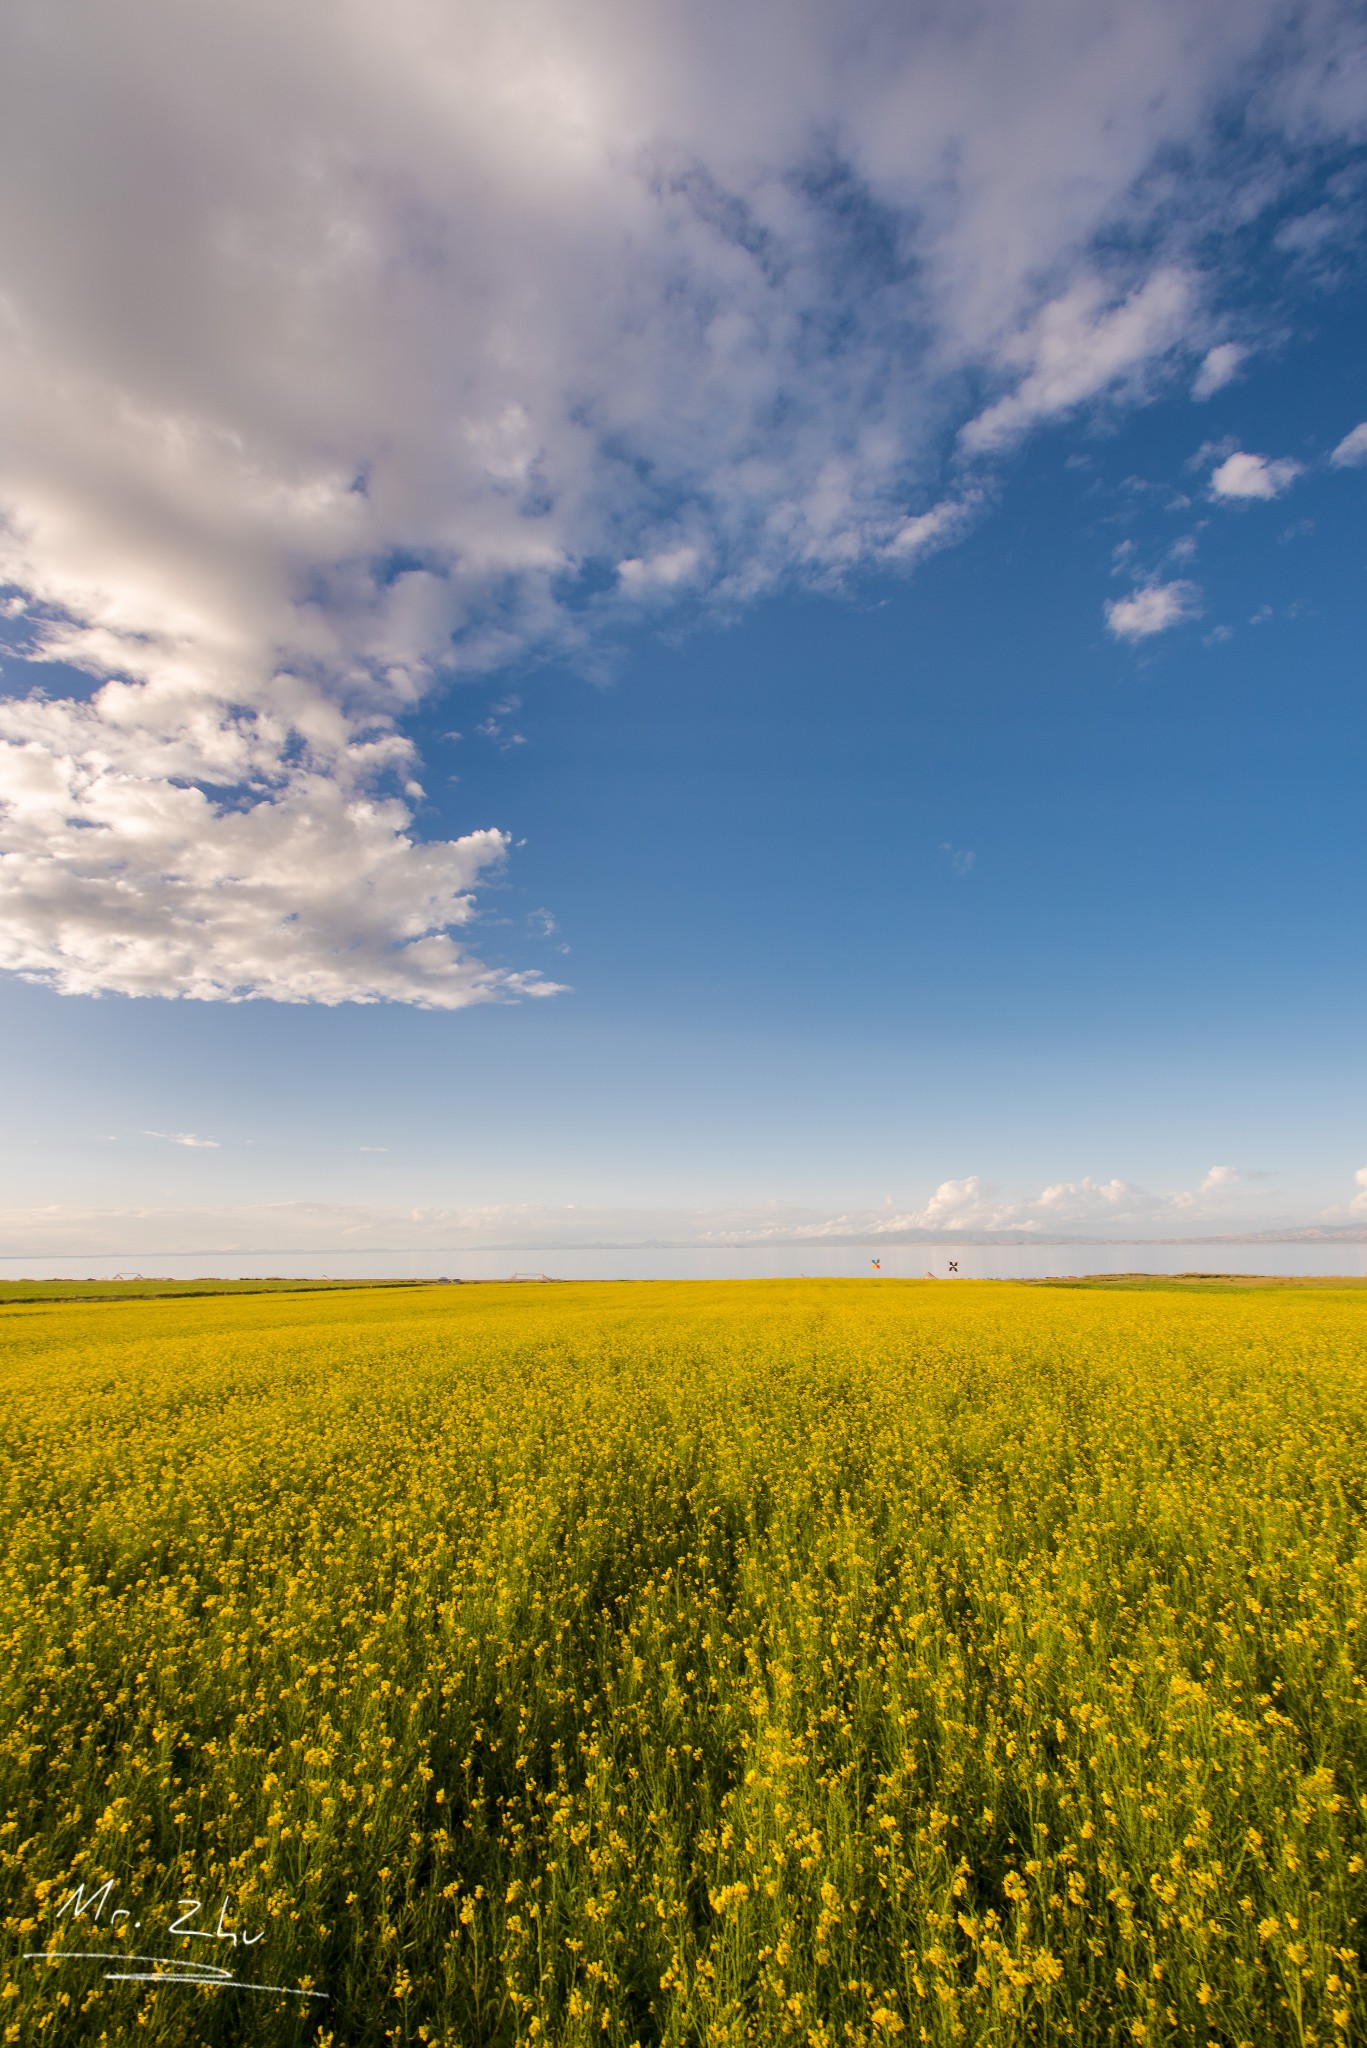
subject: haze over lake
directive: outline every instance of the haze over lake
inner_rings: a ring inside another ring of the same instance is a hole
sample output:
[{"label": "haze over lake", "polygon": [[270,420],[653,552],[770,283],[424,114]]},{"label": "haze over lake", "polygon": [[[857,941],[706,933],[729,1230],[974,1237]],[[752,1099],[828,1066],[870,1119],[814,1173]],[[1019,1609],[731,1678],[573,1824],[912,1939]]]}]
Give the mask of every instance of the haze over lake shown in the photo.
[{"label": "haze over lake", "polygon": [[0,1279],[18,1278],[207,1277],[453,1278],[487,1280],[540,1275],[566,1279],[668,1280],[819,1277],[1029,1279],[1114,1272],[1197,1273],[1316,1276],[1367,1276],[1367,1243],[1225,1244],[1092,1243],[1033,1245],[838,1246],[562,1248],[525,1246],[458,1251],[283,1253],[94,1258],[85,1253],[62,1259],[27,1258],[0,1263]]}]

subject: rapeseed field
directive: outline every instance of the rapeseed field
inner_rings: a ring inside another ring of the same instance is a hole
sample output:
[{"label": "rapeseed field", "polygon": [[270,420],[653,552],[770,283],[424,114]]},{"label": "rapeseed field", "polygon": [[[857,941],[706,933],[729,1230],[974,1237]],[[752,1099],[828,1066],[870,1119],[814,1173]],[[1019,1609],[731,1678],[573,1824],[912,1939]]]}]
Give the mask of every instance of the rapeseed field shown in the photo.
[{"label": "rapeseed field", "polygon": [[5,1926],[3,2042],[446,2044],[445,2048],[1070,2043],[1324,2044],[1367,2039],[1362,1960],[1367,1887],[1367,1296],[1331,1290],[1187,1295],[889,1281],[512,1287],[15,1307],[0,1312],[6,1455],[0,1552],[0,1848]]}]

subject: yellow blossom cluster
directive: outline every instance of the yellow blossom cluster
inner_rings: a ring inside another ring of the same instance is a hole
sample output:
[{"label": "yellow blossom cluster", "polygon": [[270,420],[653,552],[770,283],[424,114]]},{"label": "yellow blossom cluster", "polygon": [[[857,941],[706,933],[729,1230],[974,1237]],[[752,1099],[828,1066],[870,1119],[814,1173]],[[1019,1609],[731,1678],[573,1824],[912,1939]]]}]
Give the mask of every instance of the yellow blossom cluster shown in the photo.
[{"label": "yellow blossom cluster", "polygon": [[[1183,1295],[885,1281],[464,1288],[19,1306],[0,1309],[6,1459],[0,1505],[0,2043],[523,2048],[1179,2043],[1316,2048],[1366,2038],[1361,1922],[1367,1902],[1367,1295],[1330,1289]],[[177,1958],[235,1982],[165,1982]]]}]

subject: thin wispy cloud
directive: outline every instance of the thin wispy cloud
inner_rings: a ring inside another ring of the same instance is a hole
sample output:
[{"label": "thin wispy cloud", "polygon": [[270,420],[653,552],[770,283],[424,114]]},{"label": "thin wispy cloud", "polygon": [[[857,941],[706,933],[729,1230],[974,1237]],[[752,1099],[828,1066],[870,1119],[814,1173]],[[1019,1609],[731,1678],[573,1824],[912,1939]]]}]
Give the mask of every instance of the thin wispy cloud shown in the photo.
[{"label": "thin wispy cloud", "polygon": [[[428,844],[413,825],[423,787],[406,721],[430,693],[548,648],[585,662],[629,624],[678,604],[734,609],[794,581],[824,588],[919,561],[966,530],[1014,448],[1040,427],[1144,401],[1171,382],[1208,396],[1238,368],[1220,320],[1222,232],[1250,218],[1250,189],[1225,139],[1235,104],[1257,144],[1268,206],[1322,149],[1363,129],[1361,78],[1344,60],[1354,10],[1327,2],[1309,24],[1288,0],[1215,8],[1121,0],[1006,0],[987,15],[761,0],[751,6],[499,5],[248,0],[214,12],[153,0],[76,12],[15,0],[0,32],[0,433],[0,582],[17,651],[81,670],[96,689],[0,701],[0,966],[67,991],[296,1002],[395,1001],[447,1008],[553,992],[545,976],[483,959],[478,894],[510,850],[497,818]],[[1163,630],[1162,597],[1143,591],[1107,615],[1122,638]],[[1160,172],[1178,153],[1191,169],[1183,208]]]},{"label": "thin wispy cloud", "polygon": [[905,519],[891,535],[881,550],[881,559],[896,565],[911,566],[923,556],[960,538],[971,523],[982,502],[982,491],[968,488],[955,497],[947,498],[928,510]]},{"label": "thin wispy cloud", "polygon": [[1203,403],[1235,379],[1247,358],[1248,350],[1235,343],[1223,343],[1212,348],[1204,357],[1192,387],[1191,396],[1195,402]]},{"label": "thin wispy cloud", "polygon": [[1103,278],[1085,278],[1045,306],[1020,335],[1005,339],[1000,351],[1005,363],[1024,370],[1015,389],[964,427],[961,441],[970,452],[994,451],[1010,444],[1039,422],[1070,412],[1096,396],[1137,381],[1172,349],[1190,341],[1197,290],[1195,278],[1177,269],[1161,269],[1127,297],[1112,303]]},{"label": "thin wispy cloud", "polygon": [[1353,427],[1333,449],[1330,459],[1335,467],[1352,467],[1367,464],[1367,420]]}]

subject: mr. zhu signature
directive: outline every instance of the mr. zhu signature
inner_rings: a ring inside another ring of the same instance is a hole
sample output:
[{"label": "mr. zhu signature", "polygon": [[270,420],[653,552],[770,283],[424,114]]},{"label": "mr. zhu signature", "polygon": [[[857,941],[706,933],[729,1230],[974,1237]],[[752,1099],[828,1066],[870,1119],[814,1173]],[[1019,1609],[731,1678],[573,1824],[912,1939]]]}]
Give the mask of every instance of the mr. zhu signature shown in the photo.
[{"label": "mr. zhu signature", "polygon": [[[103,1971],[104,1981],[121,1983],[181,1984],[213,1989],[237,1989],[326,2001],[328,1994],[308,1989],[237,1979],[230,1969],[190,1959],[109,1951],[66,1951],[50,1949],[25,1953],[25,1959],[58,1962],[81,1960],[97,1961],[117,1966]],[[167,1928],[167,1934],[252,1947],[265,1938],[263,1932],[253,1934],[227,1927],[229,1900],[225,1894],[214,1931],[186,1924],[201,1912],[200,1899],[180,1898],[180,1916]],[[116,1887],[112,1878],[87,1895],[82,1881],[57,1910],[57,1919],[70,1915],[72,1924],[87,1917],[100,1924]],[[114,1908],[108,1912],[109,1927],[134,1917],[131,1908]],[[132,1920],[135,1927],[142,1928],[142,1917]],[[133,1970],[133,1963],[151,1966]]]}]

